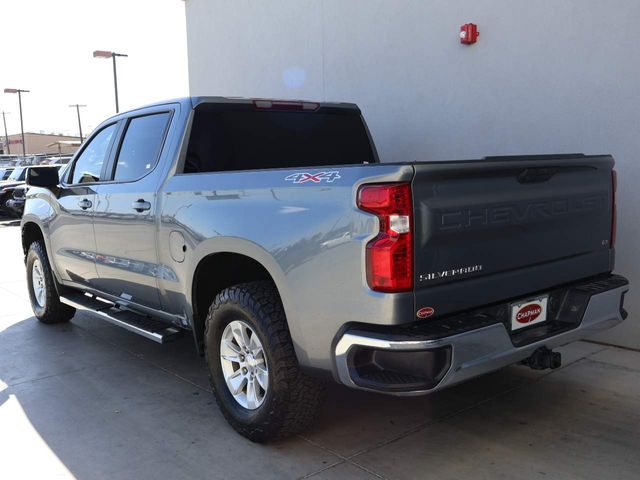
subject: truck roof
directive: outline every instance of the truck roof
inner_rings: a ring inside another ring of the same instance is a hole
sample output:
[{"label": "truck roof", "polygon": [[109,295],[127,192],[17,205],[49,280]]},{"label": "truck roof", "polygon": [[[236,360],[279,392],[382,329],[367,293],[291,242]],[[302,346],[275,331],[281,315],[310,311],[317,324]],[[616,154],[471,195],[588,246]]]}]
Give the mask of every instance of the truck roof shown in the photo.
[{"label": "truck roof", "polygon": [[184,106],[192,109],[202,104],[233,104],[244,105],[253,104],[257,102],[289,103],[293,102],[308,103],[316,104],[321,108],[337,108],[353,110],[360,112],[359,108],[355,103],[343,102],[320,102],[311,100],[289,99],[261,98],[234,97],[212,96],[190,96],[188,97],[181,97],[155,102],[122,112],[112,116],[107,120],[131,113],[146,108],[179,103]]},{"label": "truck roof", "polygon": [[346,102],[322,102],[313,100],[297,99],[286,99],[264,98],[229,97],[207,96],[193,96],[195,97],[190,97],[193,108],[204,103],[229,104],[252,104],[257,101],[272,102],[277,103],[279,102],[314,103],[321,107],[342,108],[359,110],[358,106],[354,103]]}]

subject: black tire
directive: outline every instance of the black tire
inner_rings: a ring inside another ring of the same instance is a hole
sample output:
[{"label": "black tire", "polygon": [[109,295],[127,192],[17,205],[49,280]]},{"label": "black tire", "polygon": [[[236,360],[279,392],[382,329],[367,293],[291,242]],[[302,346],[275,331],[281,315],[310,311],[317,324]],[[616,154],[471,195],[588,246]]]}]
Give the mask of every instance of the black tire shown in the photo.
[{"label": "black tire", "polygon": [[5,203],[1,211],[1,213],[10,218],[20,218],[20,215],[19,215]]},{"label": "black tire", "polygon": [[6,206],[2,205],[1,207],[0,205],[0,217],[5,216],[3,217],[8,217],[10,218],[14,216],[10,214],[12,213],[11,212]]},{"label": "black tire", "polygon": [[[300,371],[280,298],[276,288],[271,282],[259,281],[237,285],[226,289],[217,295],[209,310],[205,328],[205,353],[210,376],[210,382],[217,402],[227,420],[237,432],[254,442],[263,442],[279,439],[299,433],[309,426],[315,418],[323,399],[323,389],[320,381],[306,375]],[[224,328],[233,320],[240,320],[250,326],[257,335],[262,345],[268,367],[268,385],[263,402],[257,409],[247,409],[238,403],[229,389],[225,380],[220,359],[220,344]]]},{"label": "black tire", "polygon": [[[34,242],[30,245],[26,260],[27,284],[32,308],[36,317],[41,322],[47,324],[54,324],[68,321],[74,316],[76,309],[60,302],[53,275],[43,241],[39,240]],[[40,266],[44,288],[44,296],[43,305],[37,300],[34,288],[33,275],[33,265],[37,260]]]}]

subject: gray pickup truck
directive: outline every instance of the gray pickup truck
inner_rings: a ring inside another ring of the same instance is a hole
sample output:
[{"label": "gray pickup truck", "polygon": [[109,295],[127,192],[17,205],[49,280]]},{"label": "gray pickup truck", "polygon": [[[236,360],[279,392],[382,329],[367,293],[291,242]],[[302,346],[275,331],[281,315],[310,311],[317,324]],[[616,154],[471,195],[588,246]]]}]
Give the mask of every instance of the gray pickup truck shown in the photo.
[{"label": "gray pickup truck", "polygon": [[79,308],[161,343],[191,331],[198,352],[205,355],[216,400],[231,425],[250,440],[265,441],[299,432],[311,422],[321,401],[323,379],[331,379],[349,387],[399,395],[427,394],[517,362],[539,369],[559,367],[562,358],[554,348],[614,326],[627,317],[622,305],[629,282],[614,273],[615,187],[614,161],[609,155],[563,155],[492,157],[476,160],[381,164],[360,111],[354,104],[194,97],[161,103],[117,115],[101,124],[84,144],[60,179],[55,168],[29,173],[29,188],[21,227],[30,296],[35,316],[44,323],[66,322]]}]

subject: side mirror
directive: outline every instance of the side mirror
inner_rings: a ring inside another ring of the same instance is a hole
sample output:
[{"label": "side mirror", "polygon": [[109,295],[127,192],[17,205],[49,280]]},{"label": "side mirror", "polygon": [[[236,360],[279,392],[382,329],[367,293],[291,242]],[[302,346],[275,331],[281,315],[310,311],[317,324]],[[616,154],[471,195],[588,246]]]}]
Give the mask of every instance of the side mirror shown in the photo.
[{"label": "side mirror", "polygon": [[50,189],[57,187],[60,181],[57,168],[49,167],[44,167],[42,168],[29,168],[27,174],[26,183],[30,186],[35,186]]}]

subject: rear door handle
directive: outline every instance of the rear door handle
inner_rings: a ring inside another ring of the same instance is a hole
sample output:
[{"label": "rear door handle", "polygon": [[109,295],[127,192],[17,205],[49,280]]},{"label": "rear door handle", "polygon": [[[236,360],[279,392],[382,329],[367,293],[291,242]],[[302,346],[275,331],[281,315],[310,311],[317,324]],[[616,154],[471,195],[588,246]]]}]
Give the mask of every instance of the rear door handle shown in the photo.
[{"label": "rear door handle", "polygon": [[138,199],[138,200],[132,203],[132,208],[138,212],[142,212],[147,211],[151,209],[151,205],[150,202],[148,202],[142,199]]},{"label": "rear door handle", "polygon": [[83,199],[78,202],[78,206],[82,209],[84,210],[88,209],[92,207],[92,203],[90,200],[86,199]]}]

